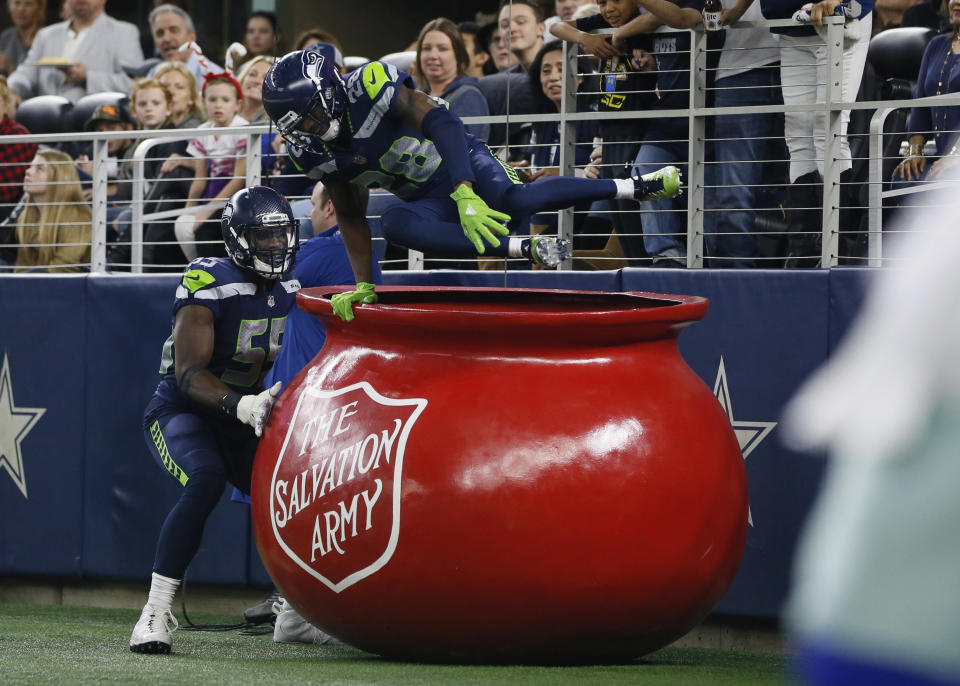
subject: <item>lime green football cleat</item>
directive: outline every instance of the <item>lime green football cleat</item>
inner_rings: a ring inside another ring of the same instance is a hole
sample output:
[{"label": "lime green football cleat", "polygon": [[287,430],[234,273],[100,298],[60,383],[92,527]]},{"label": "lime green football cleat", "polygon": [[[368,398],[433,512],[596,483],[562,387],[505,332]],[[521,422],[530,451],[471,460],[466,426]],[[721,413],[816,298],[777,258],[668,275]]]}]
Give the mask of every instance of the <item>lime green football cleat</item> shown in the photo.
[{"label": "lime green football cleat", "polygon": [[644,201],[657,199],[672,198],[678,195],[681,191],[680,185],[681,181],[679,169],[671,165],[638,177],[633,177],[634,185],[634,199],[638,201]]}]

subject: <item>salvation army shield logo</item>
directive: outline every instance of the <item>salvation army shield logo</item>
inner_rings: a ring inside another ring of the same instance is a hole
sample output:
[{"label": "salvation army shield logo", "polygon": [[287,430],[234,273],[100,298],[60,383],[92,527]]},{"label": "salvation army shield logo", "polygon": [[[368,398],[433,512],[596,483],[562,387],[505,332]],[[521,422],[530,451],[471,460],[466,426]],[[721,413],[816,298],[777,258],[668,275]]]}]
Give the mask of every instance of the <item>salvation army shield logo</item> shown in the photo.
[{"label": "salvation army shield logo", "polygon": [[336,390],[322,390],[305,383],[289,425],[271,479],[269,514],[274,535],[280,547],[299,566],[337,593],[379,570],[389,561],[397,545],[401,513],[400,502],[403,460],[409,432],[428,402],[424,399],[393,399],[382,396],[366,381]]}]

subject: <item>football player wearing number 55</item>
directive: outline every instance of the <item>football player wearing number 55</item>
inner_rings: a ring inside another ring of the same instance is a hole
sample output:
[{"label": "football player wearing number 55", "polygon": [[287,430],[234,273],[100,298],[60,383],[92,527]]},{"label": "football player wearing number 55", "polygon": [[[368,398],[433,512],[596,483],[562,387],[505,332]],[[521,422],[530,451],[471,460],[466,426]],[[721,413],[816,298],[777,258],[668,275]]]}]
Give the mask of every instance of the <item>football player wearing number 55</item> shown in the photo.
[{"label": "football player wearing number 55", "polygon": [[569,256],[569,247],[562,240],[547,236],[509,236],[515,219],[584,202],[612,198],[641,200],[675,196],[679,191],[678,169],[667,167],[633,179],[592,179],[557,176],[524,186],[513,169],[496,159],[484,141],[466,132],[460,119],[450,114],[443,101],[416,90],[412,77],[383,62],[372,62],[342,79],[335,65],[318,53],[307,50],[288,53],[271,68],[264,81],[262,95],[265,110],[286,140],[292,161],[308,177],[322,181],[332,199],[357,283],[357,290],[333,296],[334,312],[349,322],[353,317],[352,304],[377,302],[372,282],[370,230],[358,199],[359,189],[382,187],[404,201],[384,212],[381,221],[387,240],[417,250],[461,258],[485,253],[503,257],[524,257],[536,264],[554,267]]},{"label": "football player wearing number 55", "polygon": [[299,285],[291,270],[298,245],[298,224],[287,201],[271,188],[258,186],[239,190],[229,200],[221,217],[221,229],[229,258],[198,258],[188,265],[174,298],[172,333],[162,348],[161,380],[144,413],[143,430],[148,447],[157,464],[183,487],[180,497],[167,516],[160,531],[148,600],[130,638],[130,650],[143,653],[170,653],[172,631],[178,625],[170,610],[175,592],[199,546],[207,518],[219,500],[227,481],[248,494],[256,446],[282,384],[263,389],[263,379],[279,351],[288,311],[293,306]]}]

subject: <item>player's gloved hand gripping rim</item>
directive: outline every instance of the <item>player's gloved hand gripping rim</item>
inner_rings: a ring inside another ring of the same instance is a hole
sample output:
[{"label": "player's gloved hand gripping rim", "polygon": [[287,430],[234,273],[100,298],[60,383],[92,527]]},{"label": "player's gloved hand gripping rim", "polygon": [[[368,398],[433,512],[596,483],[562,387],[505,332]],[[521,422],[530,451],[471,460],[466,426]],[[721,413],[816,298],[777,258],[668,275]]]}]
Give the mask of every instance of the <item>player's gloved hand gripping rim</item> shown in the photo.
[{"label": "player's gloved hand gripping rim", "polygon": [[366,282],[358,282],[356,285],[356,290],[336,294],[331,297],[331,305],[334,313],[342,319],[348,322],[353,320],[355,316],[352,309],[352,304],[356,302],[367,304],[372,304],[378,302],[378,297],[375,291],[374,284]]},{"label": "player's gloved hand gripping rim", "polygon": [[474,245],[479,254],[483,254],[486,250],[482,240],[495,247],[500,245],[500,241],[492,232],[508,235],[510,230],[499,222],[508,222],[512,218],[504,213],[491,209],[467,184],[460,184],[450,196],[457,204],[461,226],[466,236]]},{"label": "player's gloved hand gripping rim", "polygon": [[241,395],[232,391],[220,399],[221,410],[233,415],[242,422],[252,427],[258,437],[262,436],[263,429],[268,419],[273,406],[281,390],[282,383],[278,381],[271,387],[257,394]]}]

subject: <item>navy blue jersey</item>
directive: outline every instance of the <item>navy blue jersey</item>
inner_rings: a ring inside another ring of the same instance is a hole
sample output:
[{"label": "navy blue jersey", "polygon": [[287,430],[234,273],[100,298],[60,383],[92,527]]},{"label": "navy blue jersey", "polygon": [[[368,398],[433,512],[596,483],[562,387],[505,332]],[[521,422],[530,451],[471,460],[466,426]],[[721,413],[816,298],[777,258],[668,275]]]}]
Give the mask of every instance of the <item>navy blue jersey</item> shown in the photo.
[{"label": "navy blue jersey", "polygon": [[[345,82],[348,99],[348,106],[343,122],[347,132],[331,143],[316,142],[323,146],[323,154],[291,149],[291,161],[310,178],[323,181],[331,180],[351,182],[367,188],[383,188],[405,200],[421,198],[438,188],[450,193],[453,183],[434,144],[396,112],[396,101],[401,88],[416,88],[413,79],[407,74],[384,62],[372,62],[348,75]],[[482,140],[465,133],[468,150],[484,144]]]},{"label": "navy blue jersey", "polygon": [[[288,313],[295,303],[295,295],[301,285],[291,274],[281,279],[255,281],[228,258],[199,258],[189,264],[176,291],[173,309],[173,322],[181,308],[190,304],[209,308],[213,315],[215,335],[214,350],[207,369],[234,390],[243,394],[255,393],[262,390],[263,378],[279,351]],[[187,400],[178,388],[175,376],[175,353],[172,333],[163,346],[160,374],[162,378],[156,394],[169,402],[182,402]]]}]

